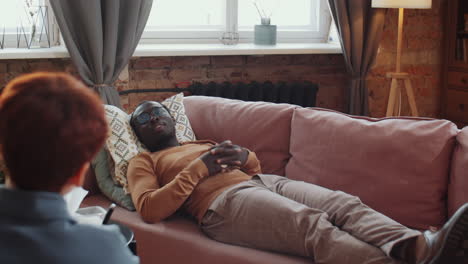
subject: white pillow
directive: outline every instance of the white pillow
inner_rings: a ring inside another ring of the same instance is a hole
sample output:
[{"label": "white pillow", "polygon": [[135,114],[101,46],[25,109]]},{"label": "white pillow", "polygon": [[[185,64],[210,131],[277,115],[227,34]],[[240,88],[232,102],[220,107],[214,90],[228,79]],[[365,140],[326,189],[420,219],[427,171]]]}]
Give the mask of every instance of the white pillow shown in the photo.
[{"label": "white pillow", "polygon": [[[115,106],[109,105],[105,105],[105,110],[109,128],[109,134],[106,142],[106,146],[115,164],[115,174],[111,173],[112,176],[115,183],[123,187],[127,193],[127,180],[126,175],[129,162],[136,155],[143,151],[147,151],[140,141],[137,138],[130,124],[130,115]],[[171,114],[176,121],[176,135],[179,142],[194,141],[196,139],[188,118],[185,114],[185,109],[183,103],[183,93],[180,93],[160,102],[169,109]]]}]

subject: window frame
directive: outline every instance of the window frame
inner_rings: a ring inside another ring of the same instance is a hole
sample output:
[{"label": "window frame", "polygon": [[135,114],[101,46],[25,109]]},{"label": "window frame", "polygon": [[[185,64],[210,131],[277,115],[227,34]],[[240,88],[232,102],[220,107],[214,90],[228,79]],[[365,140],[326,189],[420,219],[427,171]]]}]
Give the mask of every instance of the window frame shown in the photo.
[{"label": "window frame", "polygon": [[[209,26],[199,27],[195,26],[178,30],[158,29],[154,27],[145,30],[139,44],[168,44],[172,43],[176,44],[219,43],[220,36],[225,32],[235,32],[239,33],[239,43],[249,43],[253,42],[253,30],[249,30],[239,29],[237,25],[238,11],[238,0],[224,0],[226,11],[225,17],[226,23],[221,28],[217,26]],[[328,6],[328,0],[318,0],[319,8],[317,9],[318,21],[318,27],[315,31],[310,29],[300,30],[294,29],[284,30],[285,27],[277,31],[277,43],[322,43],[327,42],[329,32],[332,22],[332,18]],[[194,30],[187,30],[190,28]]]},{"label": "window frame", "polygon": [[[139,44],[220,44],[219,38],[222,33],[228,31],[237,31],[240,36],[239,43],[253,43],[253,31],[248,31],[238,30],[236,26],[237,14],[238,0],[225,0],[225,6],[236,12],[231,12],[225,16],[226,24],[226,31],[222,31],[219,27],[206,28],[206,30],[192,30],[185,28],[185,30],[145,30]],[[322,14],[319,17],[319,29],[316,31],[300,31],[305,37],[298,36],[298,30],[292,30],[288,31],[278,30],[278,43],[302,43],[306,44],[321,43],[325,43],[329,42],[329,34],[332,23],[332,18],[329,12],[327,0],[320,0],[319,5],[318,14]],[[55,19],[53,11],[49,0],[42,0],[44,5],[48,7],[49,25],[50,25],[49,34],[51,41],[51,47],[63,46],[63,42],[58,25]],[[14,33],[5,34],[5,48],[17,48],[17,35],[16,28]],[[23,39],[23,45],[19,48],[26,48]],[[199,27],[194,27],[190,29],[195,29]]]}]

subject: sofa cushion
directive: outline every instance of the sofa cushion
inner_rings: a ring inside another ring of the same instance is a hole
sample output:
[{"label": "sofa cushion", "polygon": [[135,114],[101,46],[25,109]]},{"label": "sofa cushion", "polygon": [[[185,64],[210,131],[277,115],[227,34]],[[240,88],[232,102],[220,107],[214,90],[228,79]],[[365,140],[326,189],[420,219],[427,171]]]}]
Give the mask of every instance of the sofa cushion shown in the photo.
[{"label": "sofa cushion", "polygon": [[341,190],[357,196],[367,205],[407,226],[418,229],[426,229],[431,226],[439,227],[445,222],[447,213],[446,202],[450,159],[458,130],[451,121],[416,118],[387,118],[379,119],[351,116],[323,109],[311,109],[301,108],[294,111],[291,128],[291,143],[290,152],[292,156],[286,168],[286,177],[309,182],[335,190]]},{"label": "sofa cushion", "polygon": [[[139,215],[135,212],[131,212],[122,208],[117,207],[112,215],[111,219],[115,221],[126,225],[130,227],[134,233],[137,246],[137,253],[140,258],[141,264],[162,263],[200,263],[209,264],[213,263],[234,264],[242,263],[259,264],[267,263],[272,264],[299,264],[312,263],[309,259],[300,257],[264,251],[221,243],[211,239],[202,233],[195,221],[184,218],[180,216],[176,216],[164,221],[153,224],[148,224],[142,221]],[[104,208],[108,208],[110,202],[101,195],[93,195],[85,199],[82,204],[82,207],[92,206],[96,205]]]},{"label": "sofa cushion", "polygon": [[467,177],[468,169],[468,127],[464,127],[457,136],[457,142],[453,156],[451,166],[451,171],[449,187],[448,198],[448,212],[450,216],[462,205],[468,202],[468,175]]},{"label": "sofa cushion", "polygon": [[283,175],[285,166],[289,158],[289,145],[291,117],[295,106],[286,104],[277,104],[261,102],[247,102],[216,97],[196,96],[187,96],[184,101],[187,115],[198,139],[208,139],[219,142],[229,139],[234,143],[247,148],[255,152],[261,163],[262,168],[262,172]]}]

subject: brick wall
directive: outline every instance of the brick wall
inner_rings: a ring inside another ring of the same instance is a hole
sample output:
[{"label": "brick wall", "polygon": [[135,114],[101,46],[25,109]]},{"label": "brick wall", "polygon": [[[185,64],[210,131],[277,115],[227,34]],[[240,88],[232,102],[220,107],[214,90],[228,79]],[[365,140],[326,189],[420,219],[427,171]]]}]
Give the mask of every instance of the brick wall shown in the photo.
[{"label": "brick wall", "polygon": [[[204,83],[212,81],[217,82],[229,81],[234,82],[248,82],[252,81],[263,82],[268,80],[273,82],[282,81],[310,81],[320,84],[317,99],[317,106],[343,111],[344,99],[343,92],[348,80],[342,55],[270,55],[266,56],[232,56],[164,57],[136,58],[131,60],[128,70],[129,76],[128,85],[118,89],[132,89],[165,88],[185,87],[192,81],[198,81]],[[121,97],[125,108],[132,110],[140,101],[154,98],[161,99],[171,95],[171,93],[133,93]]]},{"label": "brick wall", "polygon": [[[245,82],[256,81],[261,82],[269,80],[273,82],[280,81],[311,81],[319,84],[319,91],[317,97],[317,106],[343,111],[344,99],[344,88],[349,80],[345,69],[342,55],[270,55],[266,56],[208,56],[156,57],[134,58],[130,61],[128,68],[123,71],[115,85],[119,91],[131,89],[144,89],[185,87],[192,81],[208,82],[213,81],[218,82],[229,81],[236,82],[240,81]],[[77,75],[69,59],[43,59],[39,60],[0,60],[0,87],[5,86],[8,81],[21,74],[40,70],[47,71],[65,71]],[[133,93],[121,96],[123,107],[128,111],[132,111],[137,104],[143,100],[161,100],[170,96],[175,93],[161,93]]]},{"label": "brick wall", "polygon": [[[311,81],[319,84],[317,106],[344,111],[344,92],[349,79],[346,73],[342,55],[286,55],[240,56],[157,57],[133,58],[115,85],[119,91],[131,89],[164,88],[184,87],[192,80],[204,82],[241,81],[245,82],[256,81]],[[438,117],[440,112],[442,39],[443,35],[443,17],[448,0],[433,0],[433,8],[429,10],[407,9],[405,15],[402,70],[410,73],[413,86],[415,90],[418,108],[421,116]],[[398,14],[396,9],[390,9],[386,19],[384,33],[375,64],[372,68],[367,79],[371,116],[379,117],[385,115],[390,82],[385,76],[386,72],[394,70],[396,53],[397,23]],[[69,59],[43,59],[41,60],[0,60],[0,87],[4,86],[8,81],[22,73],[40,70],[55,71],[66,71],[76,75],[76,70],[72,67]],[[142,99],[164,99],[173,93],[149,93],[147,94],[131,94],[121,96],[124,107],[130,112]],[[405,95],[401,114],[410,114]]]},{"label": "brick wall", "polygon": [[64,71],[72,74],[77,76],[77,74],[69,59],[35,59],[31,60],[0,60],[0,88],[4,87],[9,81],[18,76],[22,74],[27,73],[39,71]]}]

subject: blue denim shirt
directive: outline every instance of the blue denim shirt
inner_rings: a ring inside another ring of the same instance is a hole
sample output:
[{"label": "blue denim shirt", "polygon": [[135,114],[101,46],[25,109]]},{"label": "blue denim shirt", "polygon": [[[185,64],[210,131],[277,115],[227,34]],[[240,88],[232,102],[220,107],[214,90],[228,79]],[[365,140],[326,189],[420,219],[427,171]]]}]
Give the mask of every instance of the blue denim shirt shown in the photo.
[{"label": "blue denim shirt", "polygon": [[138,257],[134,256],[124,243],[124,239],[117,226],[97,226],[78,224],[68,213],[66,204],[61,194],[49,192],[36,192],[8,189],[0,185],[0,263],[5,264],[21,263],[68,264],[104,264],[108,263],[117,264],[128,264],[139,263]]}]

